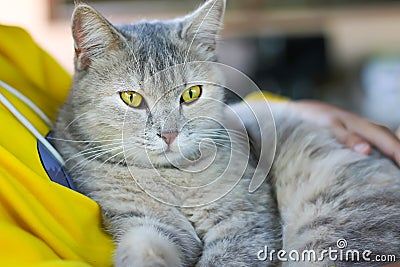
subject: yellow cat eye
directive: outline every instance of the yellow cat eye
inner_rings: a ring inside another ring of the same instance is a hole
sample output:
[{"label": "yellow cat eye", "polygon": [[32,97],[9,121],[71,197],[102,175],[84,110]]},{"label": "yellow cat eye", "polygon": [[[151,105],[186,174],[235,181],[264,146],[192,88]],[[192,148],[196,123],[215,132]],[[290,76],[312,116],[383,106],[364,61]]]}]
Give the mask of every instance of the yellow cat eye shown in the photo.
[{"label": "yellow cat eye", "polygon": [[120,96],[124,103],[131,107],[133,107],[137,108],[141,106],[143,101],[143,97],[138,93],[133,91],[127,91],[123,92],[120,92]]},{"label": "yellow cat eye", "polygon": [[188,103],[190,103],[198,99],[201,95],[202,91],[202,87],[200,85],[196,85],[190,87],[182,93],[181,98],[181,102]]}]

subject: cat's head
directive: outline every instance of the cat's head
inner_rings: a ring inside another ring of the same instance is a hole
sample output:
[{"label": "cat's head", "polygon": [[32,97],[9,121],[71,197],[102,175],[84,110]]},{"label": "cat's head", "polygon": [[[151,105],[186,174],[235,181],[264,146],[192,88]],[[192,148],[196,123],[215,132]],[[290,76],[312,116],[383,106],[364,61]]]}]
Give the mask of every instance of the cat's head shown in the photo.
[{"label": "cat's head", "polygon": [[[94,9],[86,4],[78,3],[73,14],[72,31],[75,44],[75,71],[72,88],[67,104],[73,115],[75,134],[84,140],[96,140],[99,146],[106,148],[103,157],[119,161],[124,159],[125,153],[132,164],[149,165],[148,156],[153,164],[164,165],[169,164],[165,156],[175,162],[182,157],[195,158],[199,153],[199,142],[204,138],[215,136],[218,121],[223,113],[223,90],[218,84],[222,78],[213,64],[195,63],[201,61],[211,62],[216,61],[216,45],[225,9],[225,0],[209,0],[194,12],[184,17],[166,21],[143,21],[133,24],[113,25]],[[122,137],[124,141],[121,149],[119,141]]]}]

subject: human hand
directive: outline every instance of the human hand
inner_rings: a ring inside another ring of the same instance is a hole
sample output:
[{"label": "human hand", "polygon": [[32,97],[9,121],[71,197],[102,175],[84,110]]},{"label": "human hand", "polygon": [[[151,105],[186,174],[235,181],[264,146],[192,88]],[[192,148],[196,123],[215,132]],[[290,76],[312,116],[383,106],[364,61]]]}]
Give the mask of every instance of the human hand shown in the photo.
[{"label": "human hand", "polygon": [[397,133],[397,137],[386,127],[377,124],[360,116],[322,102],[307,100],[303,100],[301,101],[293,101],[289,103],[288,107],[293,110],[303,119],[331,129],[338,140],[348,147],[361,154],[369,154],[371,150],[371,146],[374,146],[383,153],[395,161],[400,166],[400,127]]}]

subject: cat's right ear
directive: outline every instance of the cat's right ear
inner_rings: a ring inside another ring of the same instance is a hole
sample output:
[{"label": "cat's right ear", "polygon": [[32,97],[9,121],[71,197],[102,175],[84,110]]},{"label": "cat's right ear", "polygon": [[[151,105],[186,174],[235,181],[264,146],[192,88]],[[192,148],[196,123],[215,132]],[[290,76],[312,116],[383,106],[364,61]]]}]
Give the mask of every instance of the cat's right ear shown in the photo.
[{"label": "cat's right ear", "polygon": [[204,48],[208,51],[215,51],[219,33],[222,28],[224,14],[225,12],[226,0],[207,0],[204,4],[191,14],[184,18],[184,22],[183,32],[188,40],[192,43]]},{"label": "cat's right ear", "polygon": [[77,1],[72,18],[72,32],[74,41],[76,62],[76,68],[79,70],[87,69],[93,61],[100,58],[108,51],[118,48],[122,43],[122,37],[114,27],[98,12],[87,4]]}]

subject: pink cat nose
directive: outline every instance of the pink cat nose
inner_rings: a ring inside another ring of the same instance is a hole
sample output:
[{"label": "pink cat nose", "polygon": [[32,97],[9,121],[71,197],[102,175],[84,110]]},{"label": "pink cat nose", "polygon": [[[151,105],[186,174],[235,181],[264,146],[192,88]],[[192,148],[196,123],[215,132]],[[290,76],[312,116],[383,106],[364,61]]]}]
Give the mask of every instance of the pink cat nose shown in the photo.
[{"label": "pink cat nose", "polygon": [[165,132],[161,133],[161,138],[169,145],[174,141],[178,134],[178,132],[176,131],[167,131],[169,132]]}]

